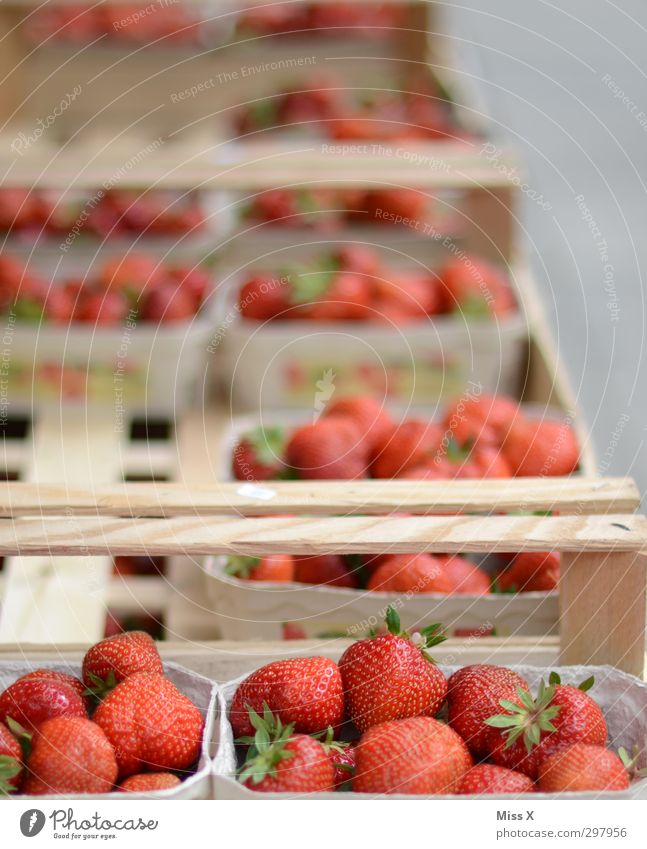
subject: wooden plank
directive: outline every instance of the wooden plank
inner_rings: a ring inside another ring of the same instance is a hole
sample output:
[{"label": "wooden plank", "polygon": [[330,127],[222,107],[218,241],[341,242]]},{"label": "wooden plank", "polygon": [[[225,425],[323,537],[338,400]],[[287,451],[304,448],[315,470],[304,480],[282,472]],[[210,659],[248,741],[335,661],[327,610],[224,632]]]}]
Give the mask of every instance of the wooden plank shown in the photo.
[{"label": "wooden plank", "polygon": [[177,517],[166,519],[133,519],[74,517],[74,524],[55,518],[22,519],[0,522],[0,555],[97,555],[109,553],[115,555],[197,555],[238,553],[256,556],[279,552],[307,555],[329,553],[501,552],[528,551],[639,551],[647,546],[647,518],[641,515],[612,514],[601,516],[463,516],[387,517],[351,516],[323,518],[251,518]]},{"label": "wooden plank", "polygon": [[206,421],[201,414],[182,426],[180,440],[182,461],[177,473],[181,483],[134,483],[79,489],[44,483],[28,484],[18,482],[0,483],[0,517],[73,515],[78,516],[184,516],[228,514],[259,516],[280,513],[330,515],[352,512],[381,514],[395,511],[417,513],[531,512],[552,510],[575,515],[610,512],[621,513],[635,510],[640,505],[640,492],[631,478],[586,478],[582,477],[425,481],[406,480],[271,482],[256,484],[237,482],[203,483],[217,476],[218,463],[217,438],[222,421],[215,414]]},{"label": "wooden plank", "polygon": [[560,587],[561,662],[567,664],[609,664],[635,675],[642,676],[644,663],[647,577],[647,554],[615,553],[611,556],[603,553],[571,553],[562,555]]}]

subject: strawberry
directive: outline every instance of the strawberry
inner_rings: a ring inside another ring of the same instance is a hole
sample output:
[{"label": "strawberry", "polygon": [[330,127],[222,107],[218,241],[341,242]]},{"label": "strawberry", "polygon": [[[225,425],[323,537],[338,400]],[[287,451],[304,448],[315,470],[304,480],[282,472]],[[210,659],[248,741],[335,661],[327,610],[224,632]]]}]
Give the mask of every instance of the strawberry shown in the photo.
[{"label": "strawberry", "polygon": [[187,770],[199,757],[204,720],[199,709],[167,679],[157,673],[138,672],[131,675],[116,686],[101,703],[94,714],[94,721],[102,728],[115,750],[121,779],[140,772],[145,768],[154,771]]},{"label": "strawberry", "polygon": [[544,760],[539,767],[538,788],[541,792],[619,791],[627,789],[630,785],[629,775],[621,759],[613,752],[600,745],[577,743],[569,747],[556,752]]},{"label": "strawberry", "polygon": [[372,224],[382,224],[391,225],[395,222],[400,223],[411,222],[414,227],[417,222],[425,219],[428,200],[424,193],[414,189],[398,188],[370,189],[358,203],[355,211],[351,211],[351,215]]},{"label": "strawberry", "polygon": [[386,557],[370,577],[367,584],[367,590],[386,592],[447,593],[452,592],[452,583],[446,573],[442,562],[437,558],[425,553],[417,555],[393,555]]},{"label": "strawberry", "polygon": [[15,792],[19,786],[22,776],[22,762],[23,754],[19,740],[15,737],[4,723],[0,723],[0,798],[4,795]]},{"label": "strawberry", "polygon": [[389,605],[386,618],[388,633],[358,641],[346,649],[339,663],[339,667],[346,697],[348,715],[362,732],[373,726],[390,720],[416,716],[436,716],[445,699],[447,690],[445,677],[429,656],[427,649],[443,640],[437,633],[440,625],[433,625],[422,630],[416,640],[401,630],[399,617],[394,608]]},{"label": "strawberry", "polygon": [[307,634],[304,628],[300,625],[294,622],[284,622],[282,625],[282,640],[296,640],[307,639]]},{"label": "strawberry", "polygon": [[517,309],[510,282],[505,273],[495,266],[483,260],[478,260],[463,256],[450,259],[437,271],[442,284],[447,311],[458,311],[468,317],[505,316]]},{"label": "strawberry", "polygon": [[164,790],[173,789],[181,784],[180,779],[174,774],[167,772],[151,772],[132,775],[125,779],[116,789],[122,792],[128,792],[149,793]]},{"label": "strawberry", "polygon": [[362,737],[356,747],[356,770],[352,785],[353,791],[363,793],[439,794],[456,792],[464,775],[472,765],[472,759],[463,741],[451,728],[428,716],[417,716],[387,722],[371,727]]},{"label": "strawberry", "polygon": [[335,728],[342,723],[344,714],[344,698],[342,680],[337,664],[325,657],[310,657],[306,658],[292,658],[273,662],[262,667],[251,674],[239,685],[235,693],[230,710],[230,719],[235,736],[248,735],[253,732],[249,717],[249,708],[260,713],[266,704],[271,712],[285,724],[292,724],[297,732],[309,734],[324,730],[331,726]]},{"label": "strawberry", "polygon": [[485,723],[499,708],[501,699],[518,701],[518,691],[529,692],[528,683],[516,672],[507,668],[488,664],[474,664],[462,668],[450,676],[448,683],[448,723],[465,741],[475,756],[482,757],[488,753],[487,740],[490,729]]},{"label": "strawberry", "polygon": [[330,726],[321,742],[329,757],[334,770],[334,788],[338,789],[349,782],[354,773],[356,764],[356,750],[353,744],[334,739],[334,729]]},{"label": "strawberry", "polygon": [[12,683],[0,696],[0,722],[7,722],[9,717],[26,730],[32,732],[40,727],[45,721],[61,716],[88,717],[84,698],[80,695],[76,686],[64,680],[49,676],[35,676],[29,674]]},{"label": "strawberry", "polygon": [[475,595],[484,595],[490,593],[490,579],[488,575],[471,562],[457,555],[436,558],[442,563],[444,573],[452,583],[451,593]]},{"label": "strawberry", "polygon": [[161,280],[163,276],[163,270],[158,260],[154,256],[141,253],[132,253],[112,259],[104,263],[100,270],[98,277],[99,282],[106,290],[111,289],[124,292],[133,296],[141,295],[146,289],[153,289]]},{"label": "strawberry", "polygon": [[160,282],[151,290],[146,293],[143,299],[143,304],[141,314],[142,320],[160,323],[166,323],[191,319],[196,314],[196,304],[194,299],[188,291],[182,288],[175,283]]},{"label": "strawberry", "polygon": [[46,679],[57,682],[62,682],[73,687],[84,701],[88,710],[92,701],[86,691],[86,687],[82,681],[74,675],[46,668],[39,668],[26,674],[21,677],[22,682],[37,679]]},{"label": "strawberry", "polygon": [[281,316],[290,306],[289,294],[291,289],[284,278],[275,279],[269,275],[256,274],[242,286],[239,297],[238,307],[244,319],[259,321],[265,321]]},{"label": "strawberry", "polygon": [[75,320],[85,323],[89,323],[99,326],[113,326],[122,323],[128,313],[129,303],[122,291],[87,291],[79,301],[75,314]]},{"label": "strawberry", "polygon": [[523,419],[517,402],[505,396],[478,394],[480,395],[462,398],[450,405],[444,417],[445,426],[451,431],[453,439],[461,446],[471,442],[502,444],[509,430],[515,421]]},{"label": "strawberry", "polygon": [[497,588],[504,592],[512,591],[519,592],[547,592],[557,589],[560,573],[560,554],[547,552],[529,552],[516,555],[510,566],[497,576]]},{"label": "strawberry", "polygon": [[389,414],[380,403],[371,396],[357,395],[339,399],[325,409],[324,417],[333,416],[346,416],[353,420],[359,427],[369,452],[369,456],[373,454],[377,446],[383,444],[393,430],[393,422]]},{"label": "strawberry", "polygon": [[273,716],[266,706],[262,717],[254,710],[249,711],[248,721],[254,736],[237,741],[251,743],[246,760],[239,773],[239,781],[252,790],[263,792],[305,793],[330,791],[334,789],[335,771],[329,755],[322,743],[307,735],[296,733],[292,724],[284,726],[280,718]]},{"label": "strawberry", "polygon": [[102,697],[119,683],[134,673],[141,672],[163,674],[162,662],[155,642],[149,634],[142,631],[131,631],[104,639],[90,648],[83,659],[82,676],[86,687],[96,695]]},{"label": "strawberry", "polygon": [[569,474],[577,469],[579,461],[579,450],[574,432],[568,424],[549,420],[531,421],[518,420],[511,427],[506,437],[503,447],[504,453],[516,476],[559,476]]},{"label": "strawberry", "polygon": [[281,427],[258,427],[244,434],[234,449],[232,460],[232,470],[237,480],[259,481],[275,479],[279,476],[285,467],[283,456],[285,448],[285,433]]},{"label": "strawberry", "polygon": [[340,320],[360,320],[366,318],[366,311],[371,299],[371,283],[365,276],[333,267],[332,269],[318,270],[299,275],[292,287],[291,300],[296,306],[294,317],[333,321]]},{"label": "strawberry", "polygon": [[373,477],[382,478],[391,478],[399,476],[408,469],[427,463],[433,460],[440,446],[443,435],[442,429],[436,424],[419,420],[410,419],[395,427],[375,448],[376,455],[371,465],[371,473]]},{"label": "strawberry", "polygon": [[367,454],[360,430],[353,420],[342,416],[321,418],[313,424],[303,426],[294,431],[286,447],[286,460],[301,479],[354,479],[364,477],[367,464]]},{"label": "strawberry", "polygon": [[593,684],[593,678],[588,679],[578,687],[561,685],[557,674],[551,673],[548,687],[543,680],[539,686],[537,698],[533,699],[529,692],[519,689],[514,700],[499,700],[505,712],[484,720],[490,728],[486,742],[492,761],[498,765],[518,770],[535,779],[541,762],[554,753],[576,743],[581,743],[602,746],[606,743],[608,732],[602,712],[597,704],[585,691]]},{"label": "strawberry", "polygon": [[491,764],[478,764],[470,769],[462,778],[456,792],[460,794],[514,794],[534,792],[534,783],[529,777],[521,773]]},{"label": "strawberry", "polygon": [[476,468],[479,477],[484,478],[491,478],[503,479],[513,477],[513,469],[503,453],[498,447],[492,445],[482,444],[476,444],[470,452],[470,461]]},{"label": "strawberry", "polygon": [[60,716],[43,723],[34,739],[32,751],[27,762],[27,774],[22,791],[28,795],[105,793],[110,792],[117,778],[118,769],[115,753],[105,734],[98,725],[86,718],[67,716]]},{"label": "strawberry", "polygon": [[343,556],[339,555],[319,555],[317,556],[298,556],[294,558],[294,580],[300,583],[311,584],[324,584],[328,586],[352,588],[357,588],[359,584],[356,574],[350,568]]},{"label": "strawberry", "polygon": [[275,583],[290,582],[295,580],[295,564],[292,555],[271,554],[263,557],[229,556],[225,570],[226,574],[245,580],[271,582]]},{"label": "strawberry", "polygon": [[347,244],[338,250],[334,257],[338,264],[343,270],[373,277],[380,272],[380,259],[376,251],[360,244]]}]

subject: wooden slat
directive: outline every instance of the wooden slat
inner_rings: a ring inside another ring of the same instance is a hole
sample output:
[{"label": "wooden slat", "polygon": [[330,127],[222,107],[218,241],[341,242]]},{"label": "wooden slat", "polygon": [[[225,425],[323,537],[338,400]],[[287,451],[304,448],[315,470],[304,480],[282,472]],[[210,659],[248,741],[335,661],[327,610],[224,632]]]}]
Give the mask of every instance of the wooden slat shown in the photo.
[{"label": "wooden slat", "polygon": [[[534,512],[551,510],[566,514],[619,513],[634,511],[640,505],[640,492],[631,478],[526,478],[502,480],[405,481],[273,482],[252,485],[241,482],[196,483],[198,472],[182,463],[179,472],[183,482],[167,484],[133,484],[105,486],[95,489],[80,489],[46,484],[0,483],[0,517],[72,515],[77,516],[185,516],[227,514],[258,516],[280,513],[330,515],[353,512],[376,514],[398,511],[416,513]],[[201,415],[191,431],[194,454],[205,441],[217,441]],[[200,481],[210,480],[217,472],[217,457],[215,451],[210,460],[200,451]]]},{"label": "wooden slat", "polygon": [[42,555],[46,554],[89,555],[110,553],[114,555],[197,555],[237,553],[256,556],[279,552],[305,555],[331,553],[495,552],[556,550],[561,551],[639,551],[647,546],[647,518],[640,515],[612,514],[603,516],[541,517],[534,516],[372,517],[292,518],[250,518],[246,519],[202,517],[160,519],[74,518],[74,524],[54,518],[17,520],[0,522],[0,554]]}]

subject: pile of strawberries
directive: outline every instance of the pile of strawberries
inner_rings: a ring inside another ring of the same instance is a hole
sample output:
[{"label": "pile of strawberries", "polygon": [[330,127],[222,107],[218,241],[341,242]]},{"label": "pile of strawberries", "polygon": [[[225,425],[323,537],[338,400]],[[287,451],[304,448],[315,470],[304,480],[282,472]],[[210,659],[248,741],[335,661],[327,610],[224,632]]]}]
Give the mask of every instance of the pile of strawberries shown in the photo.
[{"label": "pile of strawberries", "polygon": [[151,236],[175,236],[196,231],[204,225],[205,218],[196,193],[183,195],[157,190],[142,192],[132,190],[114,189],[103,191],[93,197],[73,202],[54,197],[50,192],[20,188],[1,188],[0,193],[0,231],[5,232],[62,236],[70,232],[82,214],[81,238],[84,234],[115,237],[144,233]]},{"label": "pile of strawberries", "polygon": [[312,259],[278,273],[256,273],[242,285],[238,305],[242,317],[257,321],[277,320],[348,321],[400,325],[443,314],[456,313],[469,317],[505,317],[517,309],[510,281],[501,269],[481,259],[464,257],[448,259],[438,270],[430,271],[416,267],[394,269],[386,266],[377,251],[358,245],[350,245],[325,255]]},{"label": "pile of strawberries", "polygon": [[485,478],[506,478],[514,476],[561,476],[576,471],[579,460],[579,450],[574,432],[568,423],[527,416],[516,401],[508,397],[480,394],[462,398],[451,404],[439,423],[415,418],[395,422],[379,401],[370,396],[348,396],[332,403],[317,420],[288,432],[280,427],[258,428],[243,435],[233,451],[232,472],[240,480],[316,479],[400,478],[413,479]]},{"label": "pile of strawberries", "polygon": [[0,695],[0,794],[17,793],[28,795],[106,793],[113,791],[150,792],[177,787],[194,769],[200,754],[204,720],[201,712],[165,675],[156,645],[148,634],[133,632],[104,640],[91,648],[83,659],[82,680],[69,674],[48,669],[37,669],[19,678]]},{"label": "pile of strawberries", "polygon": [[49,323],[67,325],[72,322],[86,323],[98,326],[114,326],[122,324],[125,320],[164,323],[190,319],[199,312],[210,288],[210,276],[202,268],[188,264],[164,264],[148,254],[132,252],[104,263],[95,274],[85,279],[70,279],[54,284],[33,273],[18,260],[6,254],[0,255],[0,313],[11,312],[20,322]]},{"label": "pile of strawberries", "polygon": [[228,557],[224,573],[242,580],[273,583],[296,583],[383,592],[481,596],[491,593],[534,592],[548,592],[557,589],[560,572],[560,553],[542,552],[500,556],[501,567],[493,576],[469,560],[459,555],[403,554],[389,554],[370,556],[329,554],[308,556],[273,554],[260,557],[234,556]]},{"label": "pile of strawberries", "polygon": [[403,25],[405,8],[402,4],[395,4],[379,2],[369,4],[360,2],[309,3],[305,2],[298,4],[291,3],[264,5],[242,11],[237,19],[236,34],[240,37],[260,35],[292,34],[296,35],[313,34],[319,36],[323,35],[338,38],[345,34],[344,29],[351,29],[348,34],[354,37],[371,38],[385,37],[385,30]]},{"label": "pile of strawberries", "polygon": [[523,677],[511,668],[478,664],[462,668],[447,679],[428,654],[431,647],[442,640],[437,624],[412,635],[402,632],[397,614],[390,607],[387,614],[388,633],[357,641],[345,651],[338,664],[324,657],[298,658],[273,662],[252,673],[236,690],[228,715],[242,755],[238,778],[247,787],[259,792],[307,793],[337,790],[382,794],[521,794],[531,792],[621,791],[628,788],[636,769],[624,750],[620,756],[607,747],[608,729],[601,708],[586,691],[594,684],[591,678],[578,687],[562,684],[555,673],[540,684],[535,698]]},{"label": "pile of strawberries", "polygon": [[329,77],[322,77],[304,81],[293,87],[284,89],[272,96],[262,98],[242,108],[238,114],[236,129],[242,135],[271,130],[293,130],[323,138],[357,142],[423,140],[453,140],[465,138],[465,132],[455,124],[449,103],[443,99],[441,92],[425,81],[406,81],[380,89],[376,88],[361,90],[349,88],[347,82]]},{"label": "pile of strawberries", "polygon": [[405,188],[354,189],[301,188],[297,189],[273,189],[258,193],[243,210],[243,218],[248,221],[274,224],[283,227],[305,227],[324,232],[337,231],[349,223],[392,226],[400,225],[421,234],[431,231],[437,217],[432,211],[430,200],[423,192]]}]

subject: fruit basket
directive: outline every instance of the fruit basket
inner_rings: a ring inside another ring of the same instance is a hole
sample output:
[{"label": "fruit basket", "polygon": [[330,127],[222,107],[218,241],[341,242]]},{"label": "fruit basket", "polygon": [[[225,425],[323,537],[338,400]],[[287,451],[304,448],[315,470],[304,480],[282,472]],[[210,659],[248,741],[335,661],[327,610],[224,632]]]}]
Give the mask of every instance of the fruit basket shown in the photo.
[{"label": "fruit basket", "polygon": [[[176,663],[167,662],[164,667],[165,677],[198,707],[204,718],[204,726],[199,760],[194,771],[175,787],[163,790],[132,793],[132,798],[189,799],[211,799],[211,760],[217,708],[217,688],[209,679]],[[43,660],[31,661],[27,659],[17,661],[0,659],[0,693],[19,679],[37,670],[40,676],[44,671],[74,677],[80,681],[82,668],[79,663]],[[53,795],[38,794],[38,798],[53,798],[114,799],[118,794],[112,793],[97,793]],[[18,697],[13,696],[14,710],[19,704]],[[20,799],[37,797],[21,794]]]}]

